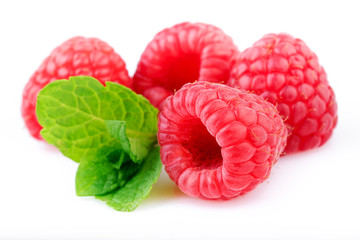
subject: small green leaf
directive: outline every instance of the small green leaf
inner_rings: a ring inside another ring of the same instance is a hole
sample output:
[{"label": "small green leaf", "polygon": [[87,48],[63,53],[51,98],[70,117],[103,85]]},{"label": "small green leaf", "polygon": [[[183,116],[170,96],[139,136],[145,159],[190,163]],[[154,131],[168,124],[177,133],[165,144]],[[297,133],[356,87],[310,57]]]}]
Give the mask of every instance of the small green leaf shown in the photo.
[{"label": "small green leaf", "polygon": [[134,163],[133,161],[129,160],[128,162],[124,163],[120,169],[119,168],[118,179],[118,186],[121,187],[125,185],[137,172],[141,166],[141,164]]},{"label": "small green leaf", "polygon": [[110,192],[115,189],[124,186],[127,181],[133,176],[140,167],[140,165],[133,162],[123,150],[116,150],[106,155],[103,151],[99,151],[99,153],[91,158],[89,157],[81,161],[78,168],[76,176],[76,192],[78,196],[92,196],[104,194]]},{"label": "small green leaf", "polygon": [[121,142],[123,150],[129,154],[131,153],[131,148],[130,143],[126,135],[126,125],[125,121],[111,120],[106,120],[105,123],[108,129],[110,135]]},{"label": "small green leaf", "polygon": [[66,156],[77,162],[88,157],[95,156],[99,149],[105,149],[115,150],[123,148],[123,143],[110,134],[107,126],[105,120],[117,120],[126,122],[126,131],[130,144],[134,144],[133,150],[138,163],[147,153],[141,144],[136,144],[135,135],[141,133],[149,136],[146,140],[150,145],[156,143],[157,123],[157,109],[151,105],[147,99],[140,95],[138,95],[128,88],[113,82],[107,82],[105,87],[97,80],[91,77],[83,76],[78,76],[74,77],[70,77],[69,80],[58,80],[51,83],[44,87],[40,92],[37,99],[36,113],[39,122],[43,129],[41,132],[42,137],[49,143],[54,145]]},{"label": "small green leaf", "polygon": [[138,163],[144,159],[150,150],[153,146],[157,139],[155,134],[151,134],[138,131],[130,130],[132,129],[127,129],[125,121],[111,120],[104,121],[105,122],[111,136],[120,141],[125,152],[129,154],[131,158],[134,162]]},{"label": "small green leaf", "polygon": [[81,161],[77,171],[76,178],[76,194],[79,196],[92,196],[100,194],[104,194],[113,190],[118,187],[118,171],[113,164],[105,160],[101,159],[92,160]]},{"label": "small green leaf", "polygon": [[111,207],[119,211],[133,211],[139,204],[143,200],[147,197],[153,185],[157,180],[161,172],[162,166],[160,159],[159,147],[155,147],[157,148],[152,149],[146,158],[142,162],[140,168],[136,173],[122,188],[118,188],[107,194],[97,196],[95,197],[104,201]]}]

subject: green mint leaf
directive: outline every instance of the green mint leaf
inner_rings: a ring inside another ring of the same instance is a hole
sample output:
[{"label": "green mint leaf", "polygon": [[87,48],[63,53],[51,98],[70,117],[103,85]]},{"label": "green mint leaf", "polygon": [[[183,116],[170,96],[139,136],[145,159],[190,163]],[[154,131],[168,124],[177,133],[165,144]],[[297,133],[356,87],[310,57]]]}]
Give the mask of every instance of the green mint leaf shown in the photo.
[{"label": "green mint leaf", "polygon": [[121,142],[123,148],[125,152],[129,154],[132,160],[137,163],[144,159],[154,144],[156,140],[156,135],[144,132],[136,131],[130,129],[126,129],[126,121],[110,120],[105,121],[108,128],[110,135]]},{"label": "green mint leaf", "polygon": [[109,206],[122,211],[133,211],[138,205],[142,199],[146,198],[159,176],[162,167],[159,154],[159,147],[155,148],[157,129],[157,110],[143,97],[136,94],[124,86],[111,82],[107,82],[105,87],[92,77],[79,76],[64,80],[54,81],[41,90],[38,96],[36,111],[39,122],[43,127],[41,134],[47,142],[56,146],[66,156],[80,163],[76,176],[76,193],[80,196],[95,196],[107,202]]},{"label": "green mint leaf", "polygon": [[78,168],[76,176],[76,194],[79,196],[93,196],[99,194],[104,194],[113,190],[118,187],[118,171],[114,165],[108,161],[102,159],[98,159],[88,160],[84,161],[81,161]]},{"label": "green mint leaf", "polygon": [[121,150],[117,150],[107,154],[101,151],[96,155],[91,158],[89,157],[80,162],[76,175],[76,192],[78,196],[92,196],[104,194],[110,192],[115,189],[124,186],[127,181],[133,176],[140,167],[140,165],[133,162],[125,152]]},{"label": "green mint leaf", "polygon": [[119,211],[133,211],[139,204],[143,200],[147,197],[153,185],[157,180],[161,172],[162,166],[160,159],[159,147],[156,147],[151,150],[147,156],[142,162],[140,168],[130,180],[122,187],[116,189],[109,193],[104,195],[96,196],[96,198],[106,201],[107,205]]},{"label": "green mint leaf", "polygon": [[125,121],[113,120],[106,120],[105,123],[108,129],[110,135],[121,142],[123,150],[128,153],[130,154],[131,152],[131,148],[129,140],[127,136],[126,135],[126,123]]},{"label": "green mint leaf", "polygon": [[[134,144],[125,152],[129,152],[135,162],[140,162],[147,154],[146,147],[156,143],[157,123],[157,109],[150,104],[144,97],[121,85],[111,82],[107,82],[105,87],[92,77],[82,76],[70,77],[69,80],[58,80],[51,83],[44,87],[40,92],[38,96],[36,110],[37,117],[40,124],[43,128],[41,132],[42,137],[49,143],[54,145],[66,156],[79,163],[81,159],[92,158],[98,154],[99,149],[105,149],[112,151],[123,148],[125,144],[111,134],[108,129],[107,120],[126,121],[126,131],[130,144]],[[145,145],[137,144],[135,138],[137,133],[148,134],[147,142]]]},{"label": "green mint leaf", "polygon": [[118,179],[118,187],[121,187],[125,185],[137,172],[140,169],[141,165],[142,164],[137,164],[130,160],[128,162],[124,163],[120,169],[119,168]]}]

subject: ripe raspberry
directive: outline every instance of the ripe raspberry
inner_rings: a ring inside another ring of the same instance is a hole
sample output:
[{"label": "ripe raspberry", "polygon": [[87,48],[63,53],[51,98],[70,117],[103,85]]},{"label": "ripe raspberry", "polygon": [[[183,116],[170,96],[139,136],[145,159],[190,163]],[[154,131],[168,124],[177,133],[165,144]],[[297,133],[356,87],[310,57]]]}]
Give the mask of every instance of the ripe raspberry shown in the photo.
[{"label": "ripe raspberry", "polygon": [[186,83],[196,81],[194,80],[214,82],[220,83],[228,80],[234,57],[238,52],[237,48],[233,43],[231,38],[218,28],[211,25],[200,23],[191,23],[185,22],[159,32],[148,45],[142,55],[135,74],[133,78],[133,87],[135,91],[142,94],[149,99],[152,104],[161,109],[163,101]]},{"label": "ripe raspberry", "polygon": [[301,151],[317,147],[325,143],[329,138],[337,122],[337,106],[334,93],[329,85],[325,71],[319,64],[317,56],[309,49],[303,41],[286,34],[268,34],[258,41],[251,47],[247,49],[239,55],[239,59],[232,70],[230,80],[226,83],[230,86],[251,91],[259,95],[275,105],[283,117],[290,130],[286,150],[284,151],[289,152]]},{"label": "ripe raspberry", "polygon": [[37,96],[39,92],[44,86],[53,81],[59,79],[67,79],[71,76],[82,75],[92,76],[97,79],[103,84],[107,81],[117,82],[131,88],[131,79],[128,74],[125,64],[121,57],[106,43],[96,38],[73,37],[61,45],[53,50],[51,54],[43,62],[37,71],[31,77],[29,81],[26,85],[23,93],[22,114],[26,125],[31,135],[38,139],[42,139],[39,132],[42,128],[39,124],[36,117],[35,110]]},{"label": "ripe raspberry", "polygon": [[158,138],[161,148],[160,152],[162,161],[169,176],[179,187],[182,191],[191,196],[208,199],[231,198],[244,194],[253,189],[267,178],[272,166],[276,162],[286,143],[287,130],[275,107],[258,96],[220,84],[205,82],[198,82],[184,85],[180,90],[166,100],[159,115],[158,130]]}]

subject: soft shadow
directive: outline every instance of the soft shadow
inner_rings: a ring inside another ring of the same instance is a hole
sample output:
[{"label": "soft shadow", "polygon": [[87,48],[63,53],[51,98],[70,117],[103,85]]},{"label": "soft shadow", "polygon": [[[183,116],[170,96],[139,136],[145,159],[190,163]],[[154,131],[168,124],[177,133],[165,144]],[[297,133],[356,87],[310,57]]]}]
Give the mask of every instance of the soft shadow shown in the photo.
[{"label": "soft shadow", "polygon": [[40,140],[36,140],[40,143],[38,143],[44,152],[53,153],[57,153],[61,154],[61,152],[53,145],[49,144],[43,140],[42,141]]},{"label": "soft shadow", "polygon": [[246,207],[250,205],[253,205],[254,203],[263,201],[265,195],[256,189],[244,195],[238,196],[234,198],[228,199],[218,199],[214,200],[195,198],[188,197],[185,201],[187,201],[187,204],[190,204],[194,206],[209,208],[220,209],[233,209],[236,207]]},{"label": "soft shadow", "polygon": [[[168,176],[164,169],[162,169],[162,172],[158,180],[154,185],[148,197],[142,204],[144,206],[148,204],[152,205],[152,204],[156,203],[156,204],[175,201],[180,201],[185,204],[195,205],[196,206],[210,208],[232,208],[241,205],[246,206],[255,202],[262,201],[266,198],[266,194],[261,190],[262,186],[258,186],[257,188],[250,192],[242,196],[230,199],[220,199],[214,200],[195,198],[197,197],[191,197],[183,193],[176,185]],[[259,185],[265,185],[269,184],[267,181]]]},{"label": "soft shadow", "polygon": [[[31,147],[31,149],[35,149],[36,151],[40,148],[42,152],[51,153],[60,153],[60,151],[53,145],[49,144],[44,140],[42,140],[36,139],[31,136],[26,132],[27,136],[26,137],[26,144],[30,145]],[[25,133],[25,128],[24,131]]]},{"label": "soft shadow", "polygon": [[[262,201],[266,196],[261,190],[256,189],[248,193],[243,196],[239,196],[235,198],[229,199],[220,199],[214,200],[195,198],[197,197],[191,197],[183,193],[176,185],[167,175],[164,169],[157,183],[153,185],[152,191],[150,192],[149,197],[141,204],[144,206],[148,206],[154,204],[158,204],[175,201],[180,202],[184,204],[189,204],[195,206],[209,208],[225,208],[223,209],[233,208],[236,206],[242,206],[244,207],[249,205],[254,204],[254,202]],[[266,185],[265,181],[262,185]]]},{"label": "soft shadow", "polygon": [[162,169],[162,171],[158,180],[153,186],[148,198],[144,201],[148,203],[153,202],[162,202],[177,198],[185,195],[168,176],[164,169]]}]

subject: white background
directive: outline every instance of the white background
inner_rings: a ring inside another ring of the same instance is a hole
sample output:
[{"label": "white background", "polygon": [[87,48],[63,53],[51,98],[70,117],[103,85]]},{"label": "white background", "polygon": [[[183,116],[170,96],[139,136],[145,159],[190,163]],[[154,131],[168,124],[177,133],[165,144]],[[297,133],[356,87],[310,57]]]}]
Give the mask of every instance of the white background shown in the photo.
[{"label": "white background", "polygon": [[[233,1],[128,1],[0,1],[0,235],[0,239],[254,239],[360,239],[360,170],[360,29],[360,8],[355,1],[295,1],[251,1],[247,2]],[[52,49],[71,37],[78,35],[97,37],[109,43],[124,59],[132,77],[140,56],[146,45],[158,31],[184,21],[203,22],[218,26],[231,36],[241,51],[267,33],[287,32],[304,40],[318,56],[328,75],[328,79],[336,94],[338,105],[339,122],[330,141],[321,148],[281,158],[275,166],[269,179],[247,195],[228,201],[207,201],[187,197],[172,183],[164,171],[148,198],[132,213],[117,212],[97,199],[76,197],[74,183],[77,164],[63,156],[55,149],[30,137],[21,118],[20,109],[23,88],[29,78]]]}]

